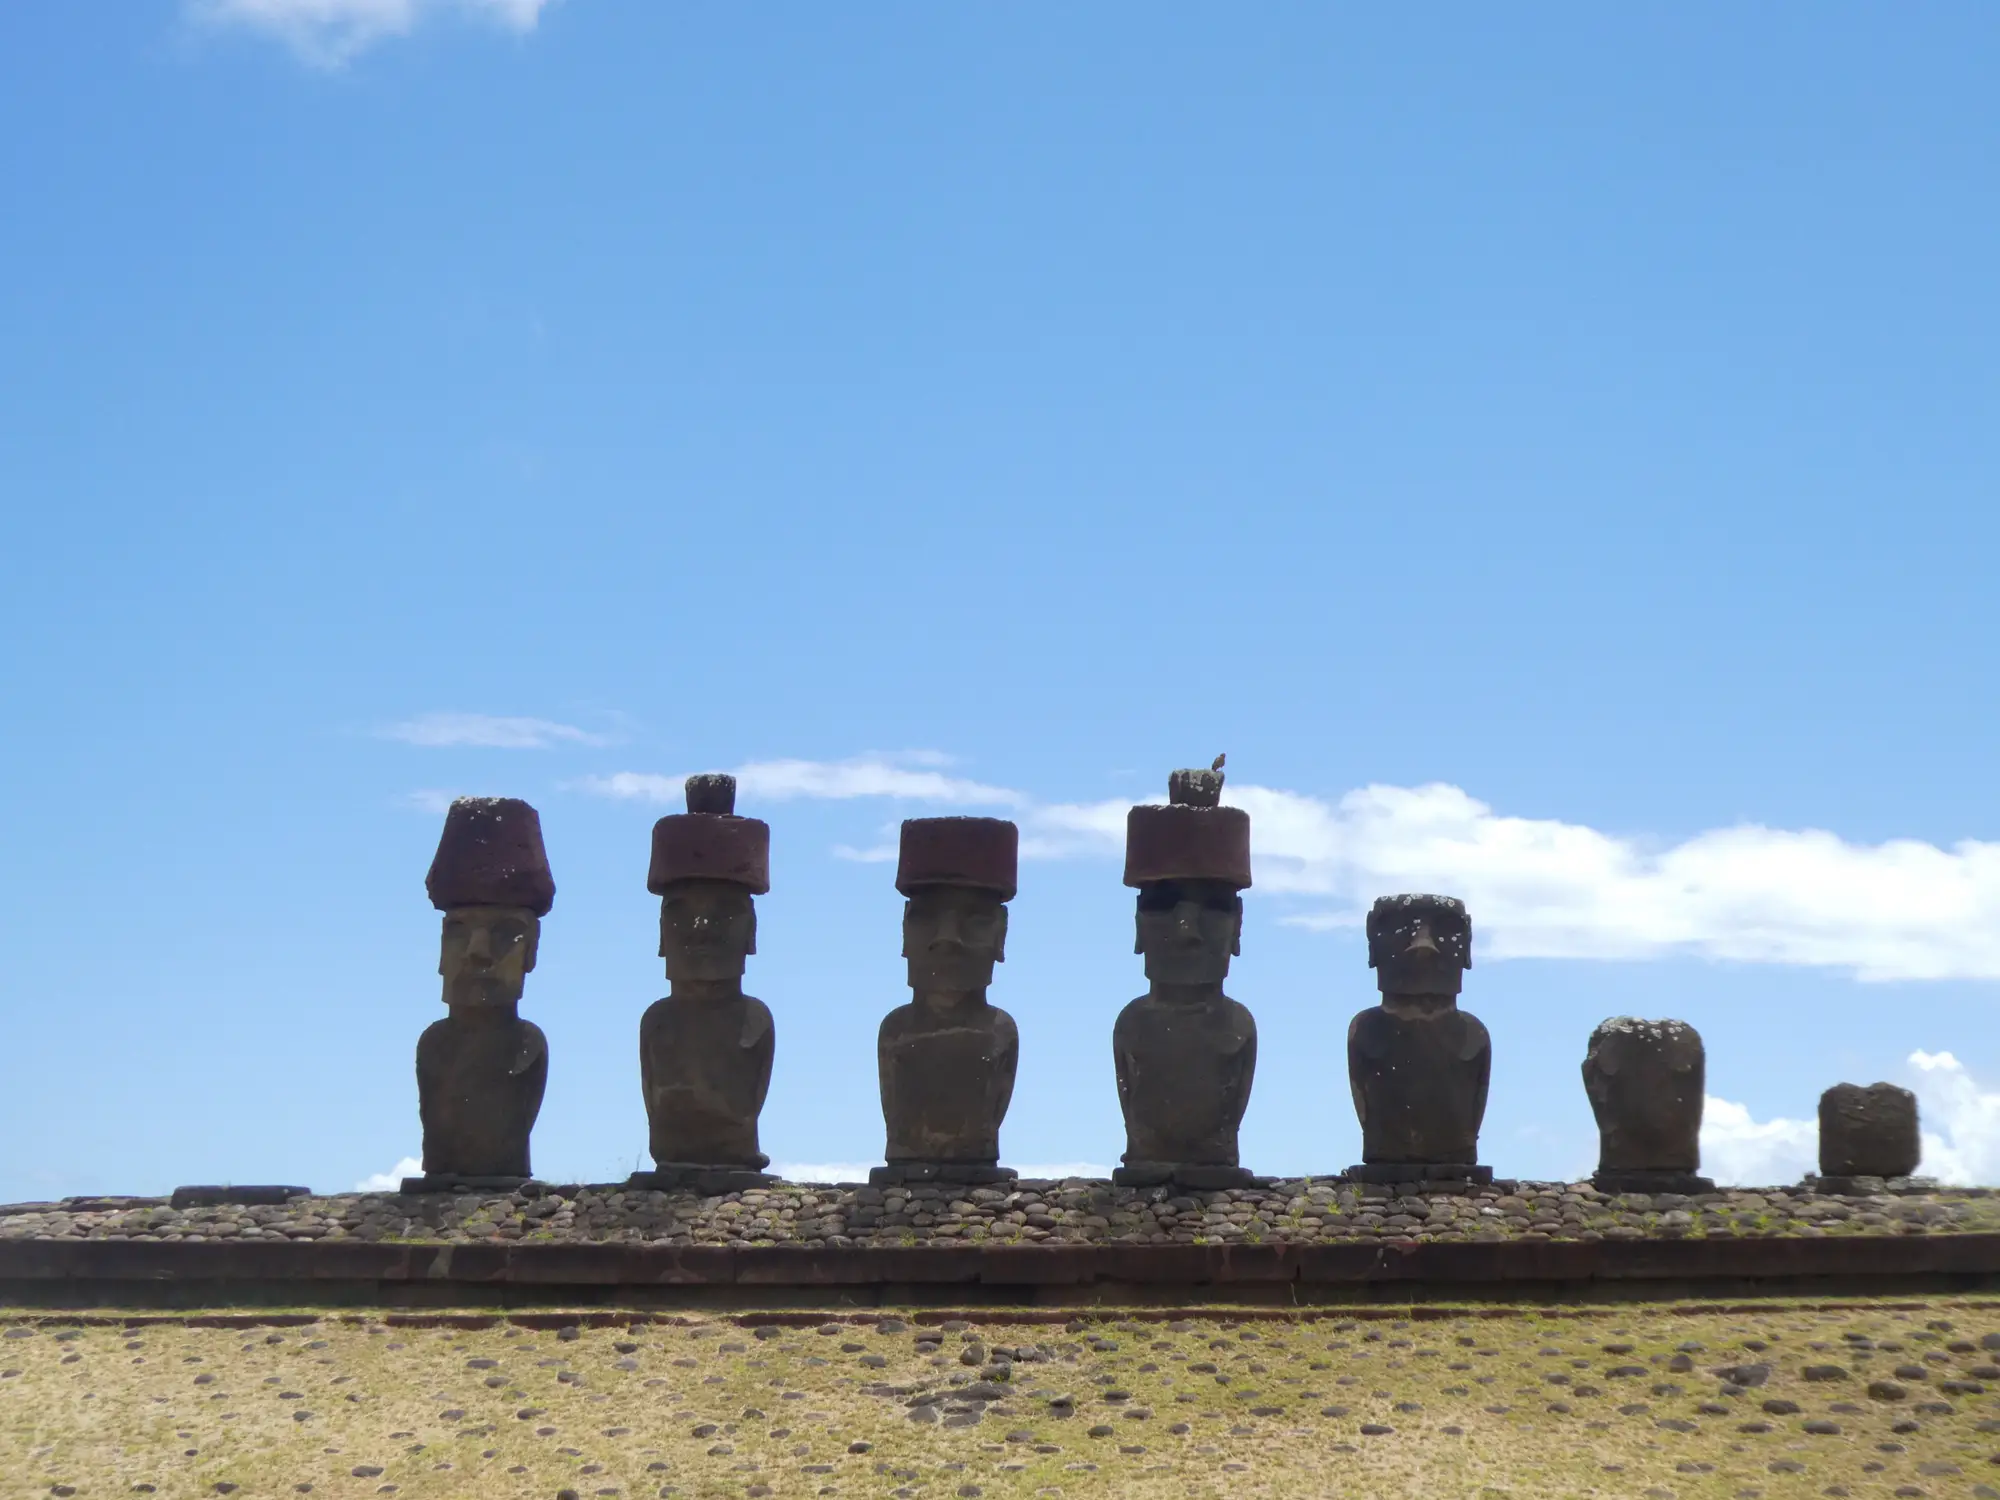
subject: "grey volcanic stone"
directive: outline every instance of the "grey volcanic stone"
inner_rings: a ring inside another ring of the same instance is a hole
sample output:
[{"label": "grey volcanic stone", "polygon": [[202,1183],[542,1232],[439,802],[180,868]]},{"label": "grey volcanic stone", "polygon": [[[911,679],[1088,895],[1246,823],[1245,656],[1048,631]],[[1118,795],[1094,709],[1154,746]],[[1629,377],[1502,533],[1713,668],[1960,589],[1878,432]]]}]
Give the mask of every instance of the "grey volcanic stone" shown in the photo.
[{"label": "grey volcanic stone", "polygon": [[1906,1177],[1914,1172],[1922,1155],[1915,1093],[1883,1081],[1867,1086],[1837,1084],[1822,1095],[1819,1107],[1819,1162],[1821,1177]]},{"label": "grey volcanic stone", "polygon": [[1376,968],[1382,1003],[1355,1015],[1348,1032],[1348,1062],[1351,1091],[1363,1134],[1363,1167],[1351,1174],[1360,1180],[1378,1180],[1391,1167],[1426,1165],[1468,1170],[1477,1162],[1477,1140],[1487,1098],[1491,1061],[1490,1037],[1480,1020],[1456,1007],[1464,971],[1471,966],[1471,925],[1463,904],[1450,896],[1404,895],[1377,899],[1367,919],[1370,967]]},{"label": "grey volcanic stone", "polygon": [[1620,1016],[1601,1023],[1592,1034],[1581,1072],[1600,1132],[1600,1164],[1593,1180],[1602,1192],[1694,1193],[1713,1191],[1713,1182],[1698,1175],[1700,1127],[1705,1083],[1705,1053],[1699,1033],[1678,1020],[1652,1021]]}]

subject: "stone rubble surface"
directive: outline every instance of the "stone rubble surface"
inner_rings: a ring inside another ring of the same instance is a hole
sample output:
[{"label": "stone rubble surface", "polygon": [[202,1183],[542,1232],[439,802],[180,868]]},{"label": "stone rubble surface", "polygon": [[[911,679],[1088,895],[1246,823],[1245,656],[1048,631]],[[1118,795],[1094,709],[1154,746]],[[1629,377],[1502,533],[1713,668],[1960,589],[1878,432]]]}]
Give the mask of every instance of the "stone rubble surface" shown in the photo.
[{"label": "stone rubble surface", "polygon": [[1206,1192],[1114,1187],[1100,1180],[1068,1179],[974,1188],[937,1183],[898,1188],[784,1183],[716,1196],[597,1186],[528,1185],[515,1193],[439,1194],[359,1193],[296,1198],[281,1206],[218,1206],[174,1210],[162,1199],[95,1198],[0,1206],[0,1240],[313,1241],[460,1243],[607,1243],[666,1246],[843,1248],[979,1244],[1318,1244],[1358,1241],[1463,1241],[1896,1235],[2000,1230],[2000,1200],[1982,1188],[1848,1197],[1824,1196],[1807,1185],[1683,1195],[1600,1194],[1589,1184],[1501,1183],[1476,1191],[1439,1192],[1313,1179],[1278,1180],[1248,1188]]}]

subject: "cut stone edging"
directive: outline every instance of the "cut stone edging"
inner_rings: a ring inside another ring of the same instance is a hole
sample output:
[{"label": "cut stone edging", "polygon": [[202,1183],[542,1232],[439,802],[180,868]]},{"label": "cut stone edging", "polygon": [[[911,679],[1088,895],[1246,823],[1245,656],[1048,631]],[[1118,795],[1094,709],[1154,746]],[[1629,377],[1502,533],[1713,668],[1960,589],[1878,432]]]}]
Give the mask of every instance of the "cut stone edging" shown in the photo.
[{"label": "cut stone edging", "polygon": [[1889,1238],[1379,1243],[1311,1245],[1083,1245],[810,1249],[638,1246],[610,1244],[184,1243],[102,1240],[0,1241],[0,1301],[20,1305],[193,1305],[199,1301],[309,1304],[374,1300],[390,1305],[505,1305],[518,1300],[710,1304],[967,1300],[1318,1301],[1458,1291],[1472,1297],[1549,1295],[1680,1296],[1703,1286],[1737,1293],[1904,1287],[1965,1291],[2000,1288],[2000,1234],[1946,1234]]}]

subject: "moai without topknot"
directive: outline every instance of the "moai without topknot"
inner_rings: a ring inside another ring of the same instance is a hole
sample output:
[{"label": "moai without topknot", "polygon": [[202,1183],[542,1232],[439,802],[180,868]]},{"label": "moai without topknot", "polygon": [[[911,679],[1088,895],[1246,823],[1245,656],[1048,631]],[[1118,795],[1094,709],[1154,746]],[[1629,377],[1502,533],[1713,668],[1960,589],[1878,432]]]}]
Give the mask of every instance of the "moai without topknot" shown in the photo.
[{"label": "moai without topknot", "polygon": [[1705,1050],[1698,1032],[1684,1021],[1622,1017],[1605,1020],[1592,1032],[1581,1072],[1600,1132],[1600,1162],[1592,1182],[1602,1193],[1693,1194],[1714,1191],[1714,1182],[1699,1175],[1699,1137],[1705,1088]]},{"label": "moai without topknot", "polygon": [[1009,902],[1016,892],[1019,829],[1010,821],[979,817],[909,819],[901,825],[897,888],[904,896],[903,947],[912,999],[885,1016],[878,1035],[878,1067],[887,1138],[885,1166],[870,1170],[870,1182],[880,1185],[925,1181],[984,1183],[1013,1180],[1017,1173],[998,1165],[998,1135],[1013,1092],[1019,1048],[1016,1022],[986,999],[996,964],[1003,961]]},{"label": "moai without topknot", "polygon": [[1819,1172],[1816,1186],[1823,1192],[1866,1194],[1880,1191],[1893,1180],[1910,1178],[1921,1160],[1921,1137],[1917,1099],[1912,1091],[1883,1081],[1867,1086],[1840,1084],[1826,1090],[1819,1103]]},{"label": "moai without topknot", "polygon": [[426,884],[431,901],[443,914],[440,966],[447,1016],[424,1030],[416,1053],[424,1176],[403,1180],[405,1192],[516,1187],[530,1177],[530,1137],[544,1095],[548,1064],[547,1040],[539,1027],[517,1015],[526,975],[535,967],[541,919],[551,910],[555,891],[535,808],[513,798],[461,798],[452,803]]},{"label": "moai without topknot", "polygon": [[654,827],[648,889],[661,897],[660,946],[671,993],[645,1010],[640,1027],[641,1077],[655,1171],[633,1173],[632,1186],[724,1192],[771,1181],[758,1140],[758,1120],[768,1091],[775,1046],[772,1012],[741,987],[747,957],[756,952],[755,897],[769,890],[769,828],[763,821],[734,815],[735,778],[710,773],[686,779],[687,813],[661,817]]},{"label": "moai without topknot", "polygon": [[1471,965],[1471,925],[1462,901],[1436,895],[1401,895],[1377,899],[1366,920],[1370,967],[1375,968],[1382,1002],[1354,1016],[1348,1032],[1348,1062],[1353,1100],[1363,1131],[1363,1162],[1345,1175],[1360,1182],[1491,1182],[1491,1168],[1477,1165],[1477,1140],[1487,1100],[1491,1060],[1490,1037],[1482,1022],[1456,1005],[1464,973]]},{"label": "moai without topknot", "polygon": [[1240,952],[1242,890],[1251,884],[1249,818],[1245,810],[1218,805],[1224,777],[1219,769],[1177,771],[1170,776],[1168,805],[1136,805],[1128,812],[1125,884],[1136,888],[1136,951],[1144,956],[1149,992],[1124,1007],[1115,1024],[1113,1041],[1118,1090],[1129,1142],[1113,1181],[1131,1185],[1174,1184],[1199,1191],[1245,1185],[1252,1176],[1239,1165],[1238,1132],[1251,1094],[1258,1038],[1252,1013],[1221,990],[1233,956]]}]

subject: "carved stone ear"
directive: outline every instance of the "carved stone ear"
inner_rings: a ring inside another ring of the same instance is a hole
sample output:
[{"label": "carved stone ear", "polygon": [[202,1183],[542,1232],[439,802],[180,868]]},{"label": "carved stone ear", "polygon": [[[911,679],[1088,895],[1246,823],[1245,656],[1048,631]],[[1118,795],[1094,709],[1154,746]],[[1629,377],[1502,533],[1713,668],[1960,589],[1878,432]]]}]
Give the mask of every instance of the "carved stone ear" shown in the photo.
[{"label": "carved stone ear", "polygon": [[524,973],[533,971],[536,965],[539,944],[540,922],[538,918],[529,923],[525,937],[525,947],[523,967]]},{"label": "carved stone ear", "polygon": [[1008,909],[1004,903],[999,908],[995,942],[995,962],[1005,962],[1005,945],[1008,927]]},{"label": "carved stone ear", "polygon": [[756,943],[757,921],[754,900],[750,902],[748,937],[745,951],[747,956],[757,953]]}]

